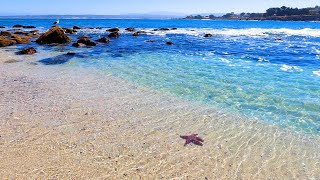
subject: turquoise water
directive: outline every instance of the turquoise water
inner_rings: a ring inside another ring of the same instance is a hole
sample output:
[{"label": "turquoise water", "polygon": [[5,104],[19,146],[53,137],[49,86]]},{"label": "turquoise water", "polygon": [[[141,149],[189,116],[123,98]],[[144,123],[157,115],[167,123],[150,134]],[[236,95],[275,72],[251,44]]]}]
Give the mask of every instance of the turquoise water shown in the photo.
[{"label": "turquoise water", "polygon": [[[121,35],[119,39],[112,39],[110,44],[99,44],[95,47],[78,49],[70,46],[58,47],[47,46],[43,50],[64,52],[75,51],[79,54],[73,58],[69,58],[58,66],[95,67],[139,85],[170,93],[189,100],[203,103],[251,118],[257,118],[266,122],[271,123],[309,133],[320,135],[320,23],[314,22],[285,22],[263,21],[231,21],[169,20],[60,20],[63,27],[71,27],[75,25],[83,27],[100,27],[104,29],[81,29],[77,35],[71,35],[74,42],[79,35],[89,35],[93,40],[107,35],[106,28],[111,27],[121,27]],[[51,20],[0,20],[0,24],[9,27],[15,24],[35,25],[44,32],[51,26]],[[128,27],[133,27],[148,32],[136,38],[132,37],[130,33],[123,31]],[[152,31],[159,27],[178,28],[177,30],[163,31]],[[212,38],[203,38],[204,33],[214,34]],[[174,45],[166,45],[166,41],[173,41]],[[51,61],[53,59],[47,59],[43,62]],[[153,39],[155,42],[146,42]]]}]

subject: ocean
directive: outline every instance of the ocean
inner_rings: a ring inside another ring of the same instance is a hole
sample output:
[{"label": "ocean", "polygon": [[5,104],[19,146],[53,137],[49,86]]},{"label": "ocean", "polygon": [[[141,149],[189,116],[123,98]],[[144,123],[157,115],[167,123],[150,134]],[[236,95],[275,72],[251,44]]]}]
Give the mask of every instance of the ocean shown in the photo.
[{"label": "ocean", "polygon": [[[120,38],[112,39],[109,44],[98,44],[94,47],[86,48],[72,48],[71,43],[65,46],[39,46],[34,42],[27,45],[17,45],[18,50],[31,45],[39,51],[55,54],[57,58],[48,58],[44,56],[37,57],[41,65],[68,66],[73,67],[75,71],[79,68],[94,68],[133,83],[141,87],[145,87],[170,94],[186,100],[204,104],[239,116],[260,121],[296,131],[317,136],[320,134],[320,22],[243,21],[187,20],[139,20],[133,19],[127,20],[119,19],[113,20],[99,19],[95,20],[71,19],[60,19],[60,26],[71,28],[76,25],[82,28],[76,34],[70,35],[74,43],[78,36],[86,35],[95,40],[108,35],[107,29],[115,27],[120,28]],[[45,32],[52,26],[53,20],[39,19],[0,19],[0,25],[10,29],[16,24],[36,26],[41,32]],[[133,37],[131,32],[124,31],[127,27],[132,27],[139,31],[146,31],[137,37]],[[77,56],[53,63],[67,52],[76,52]],[[204,34],[212,33],[212,37],[205,38]],[[156,28],[168,28],[171,30],[161,31]],[[170,40],[174,45],[166,45]]]}]

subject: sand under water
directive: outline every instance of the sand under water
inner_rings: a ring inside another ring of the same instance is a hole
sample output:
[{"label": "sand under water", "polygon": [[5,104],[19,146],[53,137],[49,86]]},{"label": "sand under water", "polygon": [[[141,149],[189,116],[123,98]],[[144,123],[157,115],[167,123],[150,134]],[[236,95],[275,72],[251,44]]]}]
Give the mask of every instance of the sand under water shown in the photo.
[{"label": "sand under water", "polygon": [[[297,132],[274,125],[263,123],[263,121],[246,119],[205,105],[180,99],[172,95],[137,86],[126,81],[92,68],[86,68],[62,66],[45,66],[35,61],[37,55],[27,56],[15,56],[12,49],[0,49],[0,179],[7,179],[320,179],[320,137]],[[203,146],[188,145],[184,147],[184,140],[178,136],[197,132],[205,141]]]}]

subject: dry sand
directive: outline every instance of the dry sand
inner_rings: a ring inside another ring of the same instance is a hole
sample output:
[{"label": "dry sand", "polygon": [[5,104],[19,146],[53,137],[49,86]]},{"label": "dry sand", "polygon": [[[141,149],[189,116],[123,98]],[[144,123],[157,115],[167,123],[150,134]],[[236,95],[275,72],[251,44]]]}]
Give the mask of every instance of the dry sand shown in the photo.
[{"label": "dry sand", "polygon": [[[204,179],[320,179],[320,141],[318,137],[296,133],[254,120],[243,119],[207,106],[186,101],[167,94],[136,86],[125,81],[94,69],[86,68],[62,66],[46,66],[34,63],[37,56],[18,56],[0,49],[0,179]],[[183,146],[184,140],[178,136],[197,132],[205,141],[202,147],[193,145]]]}]

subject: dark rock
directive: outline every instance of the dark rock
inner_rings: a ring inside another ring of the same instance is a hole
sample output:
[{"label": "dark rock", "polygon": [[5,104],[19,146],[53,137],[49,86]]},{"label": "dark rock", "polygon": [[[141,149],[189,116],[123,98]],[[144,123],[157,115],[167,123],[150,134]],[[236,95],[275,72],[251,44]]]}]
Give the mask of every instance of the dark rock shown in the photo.
[{"label": "dark rock", "polygon": [[66,28],[65,31],[65,33],[69,34],[73,34],[73,30],[69,28]]},{"label": "dark rock", "polygon": [[177,30],[177,28],[171,28],[171,30]]},{"label": "dark rock", "polygon": [[86,45],[81,43],[73,43],[72,46],[75,47],[86,47]]},{"label": "dark rock", "polygon": [[67,55],[72,56],[73,56],[77,53],[72,52],[68,52]]},{"label": "dark rock", "polygon": [[161,28],[158,30],[163,31],[169,31],[171,29],[167,28]]},{"label": "dark rock", "polygon": [[113,32],[109,34],[108,37],[111,38],[118,38],[119,37],[119,33],[117,32]]},{"label": "dark rock", "polygon": [[205,34],[204,37],[212,37],[214,35],[210,34]]},{"label": "dark rock", "polygon": [[23,28],[23,25],[17,24],[12,27],[14,28]]},{"label": "dark rock", "polygon": [[4,26],[0,26],[0,28],[6,28]]},{"label": "dark rock", "polygon": [[23,28],[27,28],[26,29],[28,28],[30,29],[33,28],[37,28],[34,26],[23,26]]},{"label": "dark rock", "polygon": [[78,26],[74,26],[73,29],[73,30],[80,29],[82,29]]},{"label": "dark rock", "polygon": [[31,30],[33,31],[29,31],[29,33],[39,33],[39,30]]},{"label": "dark rock", "polygon": [[155,40],[148,40],[145,42],[155,42]]},{"label": "dark rock", "polygon": [[0,36],[11,36],[13,34],[7,31],[1,31]]},{"label": "dark rock", "polygon": [[77,30],[73,29],[73,31],[74,33],[79,32]]},{"label": "dark rock", "polygon": [[102,29],[102,27],[96,27],[96,29]]},{"label": "dark rock", "polygon": [[118,28],[112,28],[107,30],[109,32],[119,32],[121,30]]},{"label": "dark rock", "polygon": [[173,45],[174,43],[170,41],[165,43],[168,45]]},{"label": "dark rock", "polygon": [[104,37],[102,38],[101,38],[95,41],[102,43],[109,43],[110,41],[108,38]]},{"label": "dark rock", "polygon": [[139,36],[139,32],[135,32],[135,34],[134,32],[132,36],[136,37]]},{"label": "dark rock", "polygon": [[28,47],[30,48],[26,48],[18,52],[18,54],[23,55],[31,55],[37,52],[33,47]]},{"label": "dark rock", "polygon": [[131,28],[126,28],[125,30],[130,32],[134,32],[135,30],[135,28],[129,27]]},{"label": "dark rock", "polygon": [[14,34],[21,35],[27,35],[29,33],[27,32],[21,31],[18,31],[14,32]]},{"label": "dark rock", "polygon": [[89,39],[81,39],[77,41],[77,43],[81,43],[86,45],[89,46],[96,46],[96,43],[93,41]]},{"label": "dark rock", "polygon": [[9,39],[3,36],[0,36],[0,47],[4,47],[9,46],[16,44],[16,41]]},{"label": "dark rock", "polygon": [[52,28],[44,34],[39,37],[36,41],[39,44],[54,44],[52,43],[63,44],[70,43],[71,41],[71,39],[66,35],[65,34],[62,28],[58,26],[56,26]]}]

